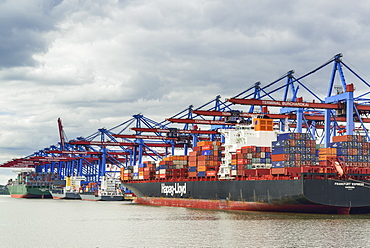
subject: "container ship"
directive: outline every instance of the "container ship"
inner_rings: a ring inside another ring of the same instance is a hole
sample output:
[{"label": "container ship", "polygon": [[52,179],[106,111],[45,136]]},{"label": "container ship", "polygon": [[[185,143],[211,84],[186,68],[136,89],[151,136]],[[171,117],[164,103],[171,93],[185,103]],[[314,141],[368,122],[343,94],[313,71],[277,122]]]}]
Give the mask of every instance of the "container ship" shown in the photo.
[{"label": "container ship", "polygon": [[56,176],[55,174],[39,172],[35,172],[33,168],[25,168],[13,172],[17,173],[17,178],[14,180],[10,179],[7,184],[7,187],[12,198],[51,198],[50,194],[49,189]]},{"label": "container ship", "polygon": [[92,182],[87,184],[82,187],[80,192],[80,196],[82,200],[95,201],[120,201],[124,200],[124,196],[121,189],[121,183],[119,178],[113,178],[105,176],[103,176],[100,181],[101,183],[100,185],[97,183]]},{"label": "container ship", "polygon": [[309,133],[283,133],[274,128],[273,119],[254,118],[251,125],[238,125],[234,128],[217,130],[224,136],[224,142],[216,141],[200,141],[187,156],[169,156],[158,162],[149,161],[129,168],[123,168],[121,172],[121,179],[124,186],[133,191],[136,195],[135,203],[151,205],[183,207],[205,209],[253,211],[265,211],[340,214],[370,213],[370,163],[367,158],[370,150],[370,146],[365,136],[355,135],[335,136],[327,149],[317,145]]},{"label": "container ship", "polygon": [[80,193],[81,183],[86,178],[82,176],[68,176],[63,180],[55,180],[52,185],[50,189],[50,195],[51,193],[53,199],[81,199]]}]

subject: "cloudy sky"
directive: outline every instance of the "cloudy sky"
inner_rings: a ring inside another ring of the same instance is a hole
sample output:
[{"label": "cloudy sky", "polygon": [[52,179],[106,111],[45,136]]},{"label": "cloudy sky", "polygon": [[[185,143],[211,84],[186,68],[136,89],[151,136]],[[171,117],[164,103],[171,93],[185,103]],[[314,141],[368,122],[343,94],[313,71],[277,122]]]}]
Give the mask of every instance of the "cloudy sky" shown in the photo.
[{"label": "cloudy sky", "polygon": [[[223,99],[238,94],[258,81],[268,84],[293,68],[297,77],[317,67],[338,53],[343,53],[345,61],[361,72],[366,80],[369,74],[370,5],[368,1],[324,1],[296,1],[268,0],[264,1],[250,0],[188,0],[184,1],[156,0],[109,0],[105,1],[85,0],[0,0],[0,163],[27,155],[58,142],[57,117],[61,117],[68,138],[87,136],[102,127],[110,128],[129,119],[135,114],[140,113],[158,122],[181,111],[190,105],[199,106],[211,100],[217,95],[221,95]],[[326,83],[330,77],[330,72],[320,80],[306,81],[315,89],[326,93]],[[0,168],[0,185],[13,173]]]}]

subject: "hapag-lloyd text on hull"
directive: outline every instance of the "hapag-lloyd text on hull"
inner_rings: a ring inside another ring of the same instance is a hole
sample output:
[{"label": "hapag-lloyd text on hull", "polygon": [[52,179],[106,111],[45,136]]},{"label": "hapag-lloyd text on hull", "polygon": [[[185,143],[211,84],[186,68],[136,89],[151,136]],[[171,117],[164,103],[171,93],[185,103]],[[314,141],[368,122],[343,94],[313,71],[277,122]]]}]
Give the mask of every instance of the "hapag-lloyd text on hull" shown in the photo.
[{"label": "hapag-lloyd text on hull", "polygon": [[181,183],[176,183],[169,185],[165,183],[161,183],[161,194],[165,194],[166,196],[171,195],[171,196],[178,195],[182,196],[186,194],[186,183],[185,183],[182,185],[179,184]]}]

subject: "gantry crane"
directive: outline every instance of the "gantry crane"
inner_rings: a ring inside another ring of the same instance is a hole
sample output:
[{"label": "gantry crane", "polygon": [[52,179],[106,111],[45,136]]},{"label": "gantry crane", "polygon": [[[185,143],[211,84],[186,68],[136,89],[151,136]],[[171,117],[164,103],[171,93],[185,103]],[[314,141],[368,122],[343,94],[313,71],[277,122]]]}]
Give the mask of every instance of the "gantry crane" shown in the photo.
[{"label": "gantry crane", "polygon": [[[124,167],[143,162],[144,157],[156,160],[160,159],[164,156],[175,153],[175,149],[182,148],[187,155],[187,149],[192,149],[199,140],[206,139],[213,140],[222,138],[217,128],[232,128],[240,122],[249,122],[254,117],[275,119],[283,131],[290,131],[292,127],[295,132],[310,132],[314,140],[317,129],[324,128],[323,141],[326,148],[332,136],[347,134],[353,134],[354,130],[361,129],[369,139],[369,135],[365,124],[370,122],[368,115],[370,111],[369,99],[366,98],[369,93],[370,85],[342,61],[342,55],[338,54],[322,65],[298,78],[294,76],[295,71],[291,70],[276,80],[264,86],[259,82],[254,83],[251,87],[232,97],[222,102],[219,95],[214,99],[195,109],[191,106],[159,123],[139,114],[135,115],[130,119],[110,129],[101,128],[95,133],[84,138],[80,137],[67,142],[63,129],[62,121],[58,119],[60,141],[59,146],[52,146],[41,150],[22,159],[16,159],[3,164],[2,167],[34,167],[38,170],[57,172],[63,177],[72,174],[80,174],[86,176],[90,182],[96,180],[107,173],[107,165],[114,165],[118,167]],[[326,96],[320,97],[311,89],[305,85],[302,80],[333,63],[328,90]],[[352,75],[367,87],[367,91],[358,96],[354,95],[355,89],[354,84],[348,84],[344,76],[344,69],[348,70]],[[184,124],[182,128],[171,126],[175,123]],[[279,109],[279,113],[272,113],[271,109]],[[338,77],[341,85],[334,85]],[[244,105],[248,108],[245,110],[239,109]],[[303,89],[307,95],[302,96]],[[280,93],[281,99],[275,96]]]}]

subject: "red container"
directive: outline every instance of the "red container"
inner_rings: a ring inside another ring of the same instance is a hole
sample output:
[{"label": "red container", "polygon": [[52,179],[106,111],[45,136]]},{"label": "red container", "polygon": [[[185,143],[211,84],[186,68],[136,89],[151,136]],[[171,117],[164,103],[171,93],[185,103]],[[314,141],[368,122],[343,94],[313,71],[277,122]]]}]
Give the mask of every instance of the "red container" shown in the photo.
[{"label": "red container", "polygon": [[217,172],[215,171],[206,171],[206,176],[209,177],[216,177],[217,176]]},{"label": "red container", "polygon": [[204,151],[205,150],[214,150],[214,146],[212,145],[204,145],[206,146],[202,146],[202,150]]}]

